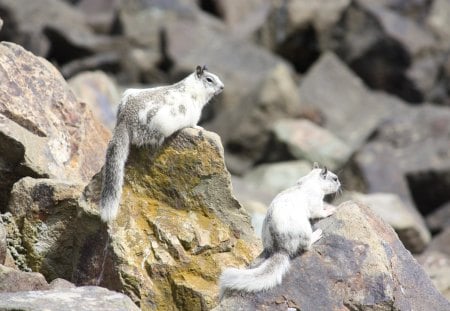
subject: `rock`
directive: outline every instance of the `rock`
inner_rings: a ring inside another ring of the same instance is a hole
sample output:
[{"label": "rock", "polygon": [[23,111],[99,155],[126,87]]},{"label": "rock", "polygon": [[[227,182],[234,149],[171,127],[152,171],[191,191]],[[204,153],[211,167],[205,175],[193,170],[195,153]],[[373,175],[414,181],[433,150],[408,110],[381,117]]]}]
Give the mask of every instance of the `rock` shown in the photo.
[{"label": "rock", "polygon": [[139,309],[131,300],[131,299],[123,294],[111,291],[100,287],[89,286],[68,289],[41,291],[26,291],[14,293],[0,293],[0,308],[5,311],[21,310],[28,310],[32,311],[43,310],[68,310],[91,311],[111,310],[112,311],[138,311]]},{"label": "rock", "polygon": [[60,278],[57,278],[50,282],[49,286],[51,290],[60,290],[67,289],[76,288],[75,284],[72,283],[64,279]]},{"label": "rock", "polygon": [[16,181],[25,176],[57,178],[83,182],[87,182],[103,165],[105,151],[110,134],[92,114],[85,104],[79,102],[75,97],[62,77],[52,65],[45,60],[35,56],[21,47],[12,43],[2,42],[0,46],[0,63],[3,74],[0,78],[1,85],[0,92],[0,149],[8,151],[0,153],[1,160],[5,167],[0,168],[0,206],[6,206],[11,188]]},{"label": "rock", "polygon": [[[400,102],[385,95],[369,92],[365,87],[362,81],[357,77],[332,53],[325,53],[313,66],[307,73],[301,82],[299,91],[301,100],[303,105],[315,107],[319,109],[324,117],[324,128],[333,133],[339,138],[346,143],[349,148],[351,153],[360,148],[377,127],[387,116],[390,111],[400,109],[404,105]],[[353,130],[358,127],[358,131]],[[341,90],[348,90],[344,92]]]},{"label": "rock", "polygon": [[12,189],[9,210],[18,226],[21,237],[22,246],[26,248],[26,261],[28,267],[45,275],[47,279],[52,280],[59,277],[71,279],[73,271],[73,258],[74,238],[78,232],[77,213],[78,199],[82,192],[84,185],[49,179],[36,179],[25,177],[16,183]]},{"label": "rock", "polygon": [[427,18],[427,23],[429,26],[439,37],[443,41],[442,45],[446,45],[448,47],[450,43],[450,3],[445,0],[434,0],[431,5],[431,8]]},{"label": "rock", "polygon": [[127,164],[119,217],[108,228],[100,223],[98,204],[101,181],[98,175],[86,188],[80,203],[81,210],[77,225],[80,230],[75,236],[77,241],[76,253],[73,257],[76,267],[73,280],[76,284],[96,284],[125,293],[144,310],[165,309],[204,310],[210,309],[217,303],[218,289],[216,281],[223,266],[248,263],[249,259],[255,257],[259,242],[252,231],[249,218],[231,193],[230,176],[224,165],[223,152],[219,137],[213,133],[191,129],[184,129],[173,136],[153,155],[146,149],[132,149]]},{"label": "rock", "polygon": [[34,272],[25,272],[17,270],[1,265],[0,266],[0,293],[5,292],[17,292],[26,291],[45,290],[49,289],[49,285],[42,274]]},{"label": "rock", "polygon": [[393,230],[368,208],[351,202],[340,204],[335,215],[320,222],[316,225],[324,231],[324,237],[315,244],[311,250],[292,260],[289,273],[284,277],[282,284],[270,290],[257,294],[237,293],[226,293],[219,306],[212,310],[285,310],[289,308],[305,310],[364,310],[368,309],[381,310],[449,310],[450,303],[437,291],[424,271],[404,247]]},{"label": "rock", "polygon": [[0,31],[2,29],[3,23],[3,21],[0,17]]},{"label": "rock", "polygon": [[306,161],[285,161],[287,162],[282,162],[267,164],[263,164],[256,167],[244,175],[243,179],[247,184],[251,184],[255,188],[259,189],[270,195],[270,201],[265,203],[269,204],[275,195],[289,187],[293,186],[299,178],[310,172],[312,165]]},{"label": "rock", "polygon": [[337,53],[365,82],[369,86],[373,88],[383,90],[396,95],[408,101],[417,103],[422,101],[426,98],[439,74],[441,52],[437,48],[437,42],[429,31],[416,21],[393,10],[391,5],[384,5],[383,3],[364,0],[353,1],[340,20],[321,39],[321,50],[331,49]]},{"label": "rock", "polygon": [[2,222],[0,220],[0,265],[3,265],[5,262],[7,254],[7,247],[6,230]]},{"label": "rock", "polygon": [[342,167],[349,159],[353,150],[347,146],[345,142],[332,134],[332,133],[308,120],[283,119],[276,122],[273,126],[273,131],[277,141],[286,145],[291,155],[295,158],[301,160],[306,160],[310,162],[318,162],[323,165],[334,171]]},{"label": "rock", "polygon": [[389,193],[377,193],[365,194],[353,192],[351,193],[347,193],[338,201],[342,202],[349,199],[357,201],[369,207],[386,222],[392,226],[407,249],[414,253],[420,253],[427,246],[431,239],[430,233],[425,225],[423,220],[419,214],[404,203],[397,195]]},{"label": "rock", "polygon": [[450,230],[448,228],[434,238],[424,253],[420,255],[417,259],[427,273],[438,290],[450,301]]},{"label": "rock", "polygon": [[450,194],[447,190],[450,186],[450,151],[448,147],[450,143],[450,108],[427,105],[415,109],[411,109],[399,115],[394,115],[378,129],[375,140],[382,145],[386,146],[394,151],[392,155],[394,164],[401,172],[402,177],[406,180],[413,196],[415,203],[424,216],[450,200]]},{"label": "rock", "polygon": [[215,3],[217,15],[222,19],[229,28],[233,36],[240,39],[251,38],[258,29],[262,27],[266,21],[270,8],[270,1],[266,0],[253,0],[244,2],[236,0],[227,0],[229,1],[220,0],[209,3]]},{"label": "rock", "polygon": [[118,10],[120,2],[119,0],[81,0],[76,3],[77,8],[79,8],[84,14],[86,18],[87,23],[98,33],[110,34],[114,29],[114,24],[116,17],[116,11]]},{"label": "rock", "polygon": [[83,72],[68,80],[69,85],[77,97],[81,102],[86,103],[96,116],[96,117],[102,121],[105,126],[111,130],[113,129],[115,125],[117,108],[120,101],[120,95],[117,87],[113,79],[101,71],[97,71],[93,72]]},{"label": "rock", "polygon": [[26,257],[27,251],[23,245],[22,240],[22,235],[14,218],[11,213],[7,212],[8,213],[0,214],[0,219],[4,226],[6,230],[7,246],[8,247],[5,261],[4,265],[11,268],[18,269],[25,272],[31,272],[31,270],[28,266]]},{"label": "rock", "polygon": [[328,32],[330,28],[336,24],[345,10],[350,4],[349,0],[313,2],[305,0],[291,0],[282,2],[273,2],[270,13],[266,22],[260,30],[259,39],[262,45],[274,51],[293,64],[298,71],[305,72],[320,55],[320,45],[322,34]]},{"label": "rock", "polygon": [[5,18],[8,22],[8,33],[3,35],[6,40],[15,42],[21,45],[35,54],[51,59],[60,65],[69,62],[76,58],[83,57],[112,48],[115,41],[107,37],[94,34],[87,24],[84,15],[78,10],[63,1],[55,0],[44,0],[32,3],[25,0],[5,0],[0,3],[0,8],[5,14]]},{"label": "rock", "polygon": [[439,232],[450,226],[450,202],[444,204],[428,215],[427,215],[426,219],[426,223],[431,232],[436,233],[434,232]]}]

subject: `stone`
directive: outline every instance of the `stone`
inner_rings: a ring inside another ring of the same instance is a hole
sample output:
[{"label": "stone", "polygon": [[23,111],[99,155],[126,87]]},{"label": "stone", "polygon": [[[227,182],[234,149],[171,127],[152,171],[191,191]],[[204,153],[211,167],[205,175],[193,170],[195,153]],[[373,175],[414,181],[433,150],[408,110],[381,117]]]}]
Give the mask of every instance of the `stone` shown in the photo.
[{"label": "stone", "polygon": [[5,262],[7,254],[7,245],[6,230],[2,222],[0,220],[0,265],[3,265]]},{"label": "stone", "polygon": [[103,165],[106,148],[110,133],[83,103],[78,101],[58,71],[48,61],[36,56],[13,43],[3,42],[0,45],[0,62],[1,66],[0,85],[0,160],[4,164],[0,169],[0,206],[6,207],[11,187],[16,181],[25,176],[57,178],[83,182],[89,181],[92,177]]},{"label": "stone", "polygon": [[88,25],[94,29],[98,33],[106,34],[110,34],[114,29],[114,24],[116,16],[116,11],[118,10],[120,2],[119,0],[83,0],[77,2],[76,5],[84,14]]},{"label": "stone", "polygon": [[[303,105],[318,108],[324,116],[324,128],[331,132],[347,144],[351,152],[358,150],[379,125],[388,115],[392,109],[400,109],[404,104],[385,95],[374,93],[367,90],[362,81],[349,70],[346,66],[335,54],[329,52],[323,54],[319,60],[313,65],[302,80],[299,89],[300,95],[300,99]],[[354,131],[356,127],[359,131]],[[341,90],[348,90],[344,92]]]},{"label": "stone", "polygon": [[31,269],[27,265],[27,261],[26,257],[27,251],[22,242],[22,235],[16,222],[12,214],[8,212],[0,215],[0,220],[3,224],[6,230],[7,246],[7,252],[5,261],[4,265],[8,267],[12,268],[26,272],[31,272]]},{"label": "stone", "polygon": [[6,34],[6,40],[15,42],[37,55],[50,58],[59,64],[63,64],[76,58],[90,55],[96,52],[104,51],[114,46],[114,40],[108,37],[97,35],[90,29],[82,12],[78,10],[71,5],[63,1],[55,0],[43,0],[39,2],[30,2],[23,0],[4,0],[0,5],[1,10],[6,14],[6,20],[8,20],[8,34]]},{"label": "stone", "polygon": [[387,223],[392,226],[407,249],[414,253],[419,253],[425,249],[431,239],[431,235],[420,214],[413,210],[402,201],[397,195],[389,193],[378,193],[364,194],[355,192],[351,192],[343,195],[339,200],[340,202],[351,199],[369,207],[370,208]]},{"label": "stone", "polygon": [[431,232],[435,233],[438,232],[442,231],[448,227],[450,227],[450,202],[447,203],[439,207],[434,211],[428,215],[426,217],[426,223]]},{"label": "stone", "polygon": [[368,309],[379,310],[449,310],[450,304],[436,289],[422,268],[405,248],[392,228],[367,207],[349,201],[340,205],[334,215],[315,224],[325,232],[323,238],[314,244],[311,250],[293,259],[289,271],[279,286],[261,293],[227,293],[214,311],[225,310],[285,310],[289,308],[300,310],[364,310]]},{"label": "stone", "polygon": [[427,23],[429,26],[439,37],[444,42],[441,44],[448,46],[450,43],[450,3],[445,0],[434,0],[431,5],[430,11],[427,18]]},{"label": "stone", "polygon": [[76,220],[78,201],[85,185],[52,179],[34,179],[30,177],[25,177],[17,182],[12,189],[10,201],[8,208],[18,226],[22,245],[26,250],[26,265],[34,271],[42,273],[49,281],[59,277],[71,279],[73,271],[73,258],[74,238],[77,234],[78,229]]},{"label": "stone", "polygon": [[[243,176],[243,180],[248,184],[252,185],[256,188],[270,195],[271,199],[280,192],[292,186],[303,176],[309,173],[312,167],[310,162],[302,160],[297,161],[290,161],[262,164],[257,166],[253,169]],[[266,203],[270,203],[270,201]]]},{"label": "stone", "polygon": [[77,75],[68,80],[69,85],[79,100],[84,103],[91,109],[98,119],[102,121],[105,126],[111,130],[114,128],[116,121],[116,114],[117,108],[120,102],[120,96],[117,85],[113,79],[102,71],[94,71],[92,72],[84,72]]},{"label": "stone", "polygon": [[441,107],[429,105],[425,105],[414,109],[410,109],[401,114],[394,115],[380,127],[374,140],[381,145],[393,150],[392,156],[394,164],[400,170],[402,178],[406,180],[413,197],[414,202],[421,213],[426,215],[450,200],[450,194],[447,190],[450,186],[450,148],[450,109],[446,107]]},{"label": "stone", "polygon": [[197,129],[184,129],[168,139],[160,149],[153,153],[146,149],[132,148],[127,164],[122,197],[118,217],[107,228],[99,218],[98,203],[101,185],[101,174],[97,175],[86,188],[80,202],[80,213],[76,224],[80,230],[75,236],[77,244],[73,258],[75,265],[72,281],[76,284],[95,284],[126,293],[143,310],[166,309],[205,310],[212,308],[217,303],[218,291],[217,280],[222,266],[248,263],[256,254],[261,244],[252,231],[248,215],[231,193],[230,176],[224,165],[223,148],[217,134]]},{"label": "stone", "polygon": [[42,274],[35,272],[25,272],[0,265],[0,293],[7,292],[20,292],[24,291],[45,290],[49,289],[49,285]]},{"label": "stone", "polygon": [[3,25],[3,21],[0,17],[0,31],[2,29]]},{"label": "stone", "polygon": [[310,162],[317,162],[326,167],[334,171],[341,168],[349,159],[353,150],[342,140],[323,128],[306,119],[282,119],[275,122],[273,126],[273,130],[276,140],[281,143],[286,145],[289,152],[295,159],[302,160],[306,160]]},{"label": "stone", "polygon": [[50,282],[49,286],[51,290],[58,290],[67,289],[76,288],[76,285],[64,279],[60,278],[56,278]]},{"label": "stone", "polygon": [[427,273],[438,290],[450,301],[450,229],[446,228],[443,232],[434,237],[432,241],[424,253],[417,257],[417,259]]},{"label": "stone", "polygon": [[141,310],[126,295],[108,290],[104,288],[93,286],[86,286],[71,289],[67,289],[40,291],[25,291],[13,293],[0,293],[0,308],[5,311],[22,310],[38,311],[39,310],[65,310],[96,311],[106,310],[115,311],[136,311]]}]

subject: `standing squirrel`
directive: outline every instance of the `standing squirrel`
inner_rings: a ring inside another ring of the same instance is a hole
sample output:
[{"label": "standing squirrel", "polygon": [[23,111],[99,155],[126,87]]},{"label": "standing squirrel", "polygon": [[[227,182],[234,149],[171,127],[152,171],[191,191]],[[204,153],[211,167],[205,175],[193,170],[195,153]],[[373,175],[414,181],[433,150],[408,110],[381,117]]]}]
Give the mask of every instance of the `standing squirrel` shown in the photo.
[{"label": "standing squirrel", "polygon": [[243,270],[232,268],[225,269],[220,278],[220,284],[221,298],[226,289],[250,292],[255,292],[269,289],[281,283],[283,277],[290,267],[290,260],[302,251],[307,250],[318,240],[322,237],[322,232],[319,228],[313,232],[309,219],[329,217],[337,209],[323,201],[325,195],[336,192],[341,187],[337,176],[325,167],[321,170],[315,162],[314,167],[310,173],[299,179],[295,185],[278,194],[271,203],[263,223],[262,234],[263,252],[249,269]]},{"label": "standing squirrel", "polygon": [[118,109],[116,125],[106,153],[106,159],[103,171],[103,179],[100,202],[101,218],[104,222],[109,222],[115,219],[117,215],[122,191],[125,163],[128,156],[130,144],[138,146],[149,145],[156,147],[160,146],[164,140],[178,130],[188,127],[196,127],[201,115],[202,108],[206,105],[213,96],[217,95],[223,91],[224,85],[217,76],[207,71],[206,67],[197,66],[195,71],[184,79],[172,85],[143,89],[129,89],[125,91]]}]

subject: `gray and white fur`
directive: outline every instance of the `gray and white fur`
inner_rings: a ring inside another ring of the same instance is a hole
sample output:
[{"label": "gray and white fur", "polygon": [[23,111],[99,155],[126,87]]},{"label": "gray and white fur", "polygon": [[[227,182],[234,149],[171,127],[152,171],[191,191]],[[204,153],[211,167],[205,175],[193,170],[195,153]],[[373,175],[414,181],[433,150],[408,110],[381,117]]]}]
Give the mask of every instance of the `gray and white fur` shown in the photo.
[{"label": "gray and white fur", "polygon": [[311,245],[322,237],[322,232],[319,228],[313,232],[309,219],[328,217],[334,213],[336,208],[323,201],[325,195],[336,192],[341,187],[337,176],[326,168],[320,169],[315,162],[314,167],[310,173],[298,180],[297,184],[280,193],[274,198],[270,205],[263,223],[262,234],[263,252],[249,269],[242,270],[234,268],[228,268],[224,270],[220,278],[220,284],[221,298],[226,290],[233,290],[251,292],[255,292],[270,289],[281,283],[283,277],[290,267],[290,260],[301,252],[309,249]]},{"label": "gray and white fur", "polygon": [[101,218],[104,222],[109,222],[115,219],[117,215],[122,191],[125,163],[128,156],[130,144],[138,146],[149,145],[156,147],[160,146],[164,140],[178,130],[188,127],[196,127],[201,115],[202,108],[207,104],[212,97],[222,92],[224,85],[217,76],[207,71],[205,67],[197,66],[195,71],[184,79],[172,85],[143,89],[129,89],[124,92],[118,109],[117,120],[113,135],[106,152],[106,159],[103,171],[103,181],[100,200]]}]

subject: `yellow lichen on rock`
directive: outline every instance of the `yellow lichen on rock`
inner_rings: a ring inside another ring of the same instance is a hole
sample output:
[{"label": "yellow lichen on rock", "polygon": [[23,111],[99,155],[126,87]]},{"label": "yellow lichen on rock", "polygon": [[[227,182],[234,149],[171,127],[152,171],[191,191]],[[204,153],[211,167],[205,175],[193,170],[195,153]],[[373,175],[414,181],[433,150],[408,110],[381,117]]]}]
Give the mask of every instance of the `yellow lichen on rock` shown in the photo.
[{"label": "yellow lichen on rock", "polygon": [[[186,129],[172,136],[158,151],[142,148],[132,148],[127,164],[123,190],[118,218],[110,226],[108,230],[110,242],[107,262],[112,266],[102,268],[103,278],[99,284],[126,292],[144,310],[209,310],[218,303],[218,278],[223,268],[229,265],[244,265],[257,256],[260,250],[259,243],[251,228],[249,218],[231,193],[230,176],[224,165],[223,150],[217,135],[213,133],[191,129]],[[87,201],[96,202],[98,195],[98,188],[87,196]],[[110,279],[119,280],[119,284],[111,284]]]}]

